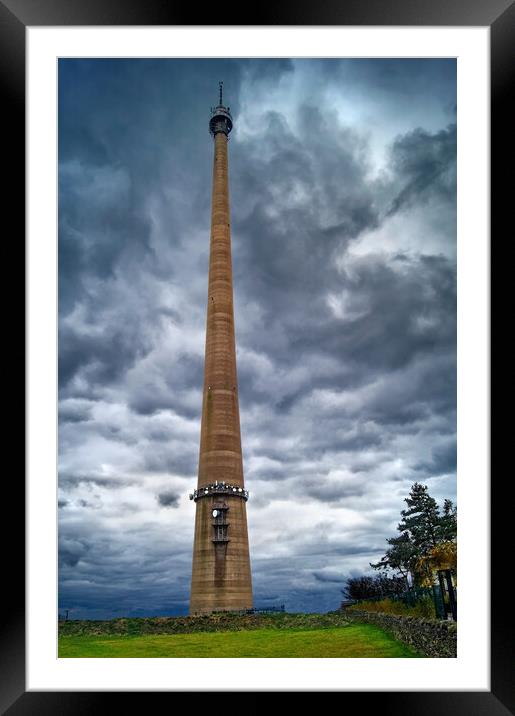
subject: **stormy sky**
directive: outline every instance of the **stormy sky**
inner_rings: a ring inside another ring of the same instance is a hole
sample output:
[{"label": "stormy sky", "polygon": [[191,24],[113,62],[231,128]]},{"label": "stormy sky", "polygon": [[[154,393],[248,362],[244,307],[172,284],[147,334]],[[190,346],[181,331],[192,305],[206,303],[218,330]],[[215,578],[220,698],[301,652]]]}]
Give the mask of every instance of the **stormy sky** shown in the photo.
[{"label": "stormy sky", "polygon": [[209,108],[217,103],[218,80],[224,80],[224,97],[234,116],[229,155],[236,337],[242,436],[255,606],[285,604],[289,611],[325,611],[337,608],[346,577],[371,572],[369,563],[382,557],[412,483],[423,482],[438,501],[456,496],[456,66],[455,60],[161,59],[63,59],[59,63],[59,604],[77,619],[187,613],[195,510],[188,496],[196,484],[201,414],[213,145],[208,132]]}]

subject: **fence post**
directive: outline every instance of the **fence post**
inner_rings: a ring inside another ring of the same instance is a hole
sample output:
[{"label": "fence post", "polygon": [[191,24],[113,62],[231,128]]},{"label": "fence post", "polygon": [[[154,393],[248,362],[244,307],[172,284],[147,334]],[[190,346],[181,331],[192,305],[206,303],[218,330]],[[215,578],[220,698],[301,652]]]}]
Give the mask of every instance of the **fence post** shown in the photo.
[{"label": "fence post", "polygon": [[448,569],[444,571],[445,578],[447,585],[447,589],[449,597],[449,601],[452,617],[454,621],[457,621],[457,608],[455,595],[454,586],[452,582],[451,570]]},{"label": "fence post", "polygon": [[443,595],[441,591],[440,585],[433,585],[432,587],[434,606],[435,604],[435,616],[440,619],[446,619],[446,614],[445,607],[443,599]]}]

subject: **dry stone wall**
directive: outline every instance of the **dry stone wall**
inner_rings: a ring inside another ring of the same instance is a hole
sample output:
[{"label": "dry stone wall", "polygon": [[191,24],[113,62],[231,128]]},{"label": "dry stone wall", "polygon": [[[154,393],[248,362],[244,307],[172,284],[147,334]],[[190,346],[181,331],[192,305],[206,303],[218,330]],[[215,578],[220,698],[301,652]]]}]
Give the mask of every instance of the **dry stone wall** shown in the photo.
[{"label": "dry stone wall", "polygon": [[456,622],[425,619],[387,614],[379,612],[368,612],[348,609],[344,611],[345,616],[349,621],[374,624],[388,632],[397,639],[405,644],[410,646],[425,656],[433,658],[453,658],[457,656],[457,627]]}]

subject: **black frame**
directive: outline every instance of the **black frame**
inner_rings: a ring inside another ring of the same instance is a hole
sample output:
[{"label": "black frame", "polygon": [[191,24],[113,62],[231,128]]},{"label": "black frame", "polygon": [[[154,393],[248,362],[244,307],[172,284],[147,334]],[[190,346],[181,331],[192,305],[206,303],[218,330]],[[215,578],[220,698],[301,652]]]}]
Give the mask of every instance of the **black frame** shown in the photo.
[{"label": "black frame", "polygon": [[[253,5],[253,18],[244,18],[241,5],[232,8],[229,0],[222,9],[207,5],[202,8],[157,0],[0,0],[0,81],[3,92],[3,118],[6,122],[4,149],[13,148],[13,161],[5,166],[10,180],[4,205],[16,219],[17,232],[15,245],[24,263],[23,219],[25,212],[25,32],[26,26],[101,25],[218,25],[222,14],[224,25],[484,26],[491,27],[491,232],[500,241],[505,235],[509,242],[513,220],[508,215],[513,203],[513,180],[503,181],[502,169],[513,150],[513,114],[509,112],[510,86],[515,64],[515,7],[512,0],[355,0],[329,0],[323,4],[305,2]],[[401,716],[467,715],[504,716],[515,711],[512,644],[510,640],[514,622],[511,590],[503,588],[503,580],[509,568],[500,526],[508,523],[513,503],[507,494],[513,481],[509,473],[503,484],[499,474],[492,483],[491,692],[345,692],[343,705],[353,710],[357,704]],[[119,708],[126,692],[25,692],[25,618],[24,521],[25,487],[21,472],[8,473],[11,510],[17,515],[16,540],[10,539],[3,551],[5,575],[9,575],[9,607],[4,609],[0,638],[1,712],[16,716],[23,714],[90,714]],[[177,692],[129,692],[130,706],[149,708],[148,699],[156,706],[155,696],[177,698]],[[257,693],[250,699],[244,697],[246,711],[256,706],[266,694]],[[17,345],[24,345],[24,334],[18,322],[10,327],[19,329]],[[501,305],[500,283],[497,292],[497,306]],[[25,376],[21,374],[17,385],[25,385]],[[19,359],[15,367],[21,372]],[[24,295],[18,301],[24,306]]]}]

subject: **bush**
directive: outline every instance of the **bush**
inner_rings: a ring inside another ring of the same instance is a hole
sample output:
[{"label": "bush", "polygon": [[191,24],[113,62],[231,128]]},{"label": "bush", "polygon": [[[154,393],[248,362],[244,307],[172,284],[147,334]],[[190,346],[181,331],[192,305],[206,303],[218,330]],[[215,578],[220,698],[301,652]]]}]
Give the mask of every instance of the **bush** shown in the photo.
[{"label": "bush", "polygon": [[387,599],[368,601],[362,601],[347,608],[348,611],[363,611],[376,612],[396,615],[401,616],[410,616],[429,619],[436,618],[434,603],[431,597],[426,596],[419,599],[411,605],[406,604],[402,601],[398,600]]},{"label": "bush", "polygon": [[358,599],[356,600],[389,597],[395,595],[401,595],[406,589],[406,581],[404,577],[400,577],[396,575],[389,577],[383,574],[372,576],[365,576],[348,578],[342,593],[347,600]]}]

